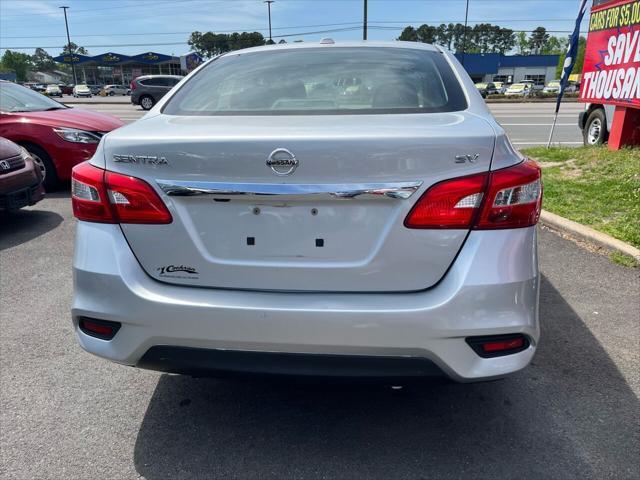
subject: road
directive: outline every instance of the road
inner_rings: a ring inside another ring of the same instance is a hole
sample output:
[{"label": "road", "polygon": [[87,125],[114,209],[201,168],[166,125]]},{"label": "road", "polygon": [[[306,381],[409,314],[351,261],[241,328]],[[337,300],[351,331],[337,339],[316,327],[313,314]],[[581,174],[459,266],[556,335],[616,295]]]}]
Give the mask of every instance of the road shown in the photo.
[{"label": "road", "polygon": [[640,312],[638,270],[615,265],[606,257],[592,253],[548,231],[540,231],[542,344],[532,366],[506,380],[468,385],[438,382],[409,386],[399,391],[377,385],[276,383],[227,381],[164,375],[109,363],[83,352],[75,342],[69,314],[72,288],[71,267],[74,224],[67,192],[60,192],[0,223],[0,478],[6,479],[257,478],[399,478],[444,479],[477,478],[633,479],[639,477]]},{"label": "road", "polygon": [[[555,108],[555,103],[491,103],[487,104],[497,120],[505,129],[514,145],[518,148],[524,148],[547,143]],[[88,99],[73,99],[73,106],[79,108],[86,108],[110,114],[120,118],[127,123],[137,120],[145,113],[140,107],[126,103],[126,99],[122,97],[111,97],[95,98]],[[569,102],[562,104],[554,136],[554,143],[569,146],[582,145],[582,137],[577,125],[578,113],[584,109],[584,105],[580,103]]]}]

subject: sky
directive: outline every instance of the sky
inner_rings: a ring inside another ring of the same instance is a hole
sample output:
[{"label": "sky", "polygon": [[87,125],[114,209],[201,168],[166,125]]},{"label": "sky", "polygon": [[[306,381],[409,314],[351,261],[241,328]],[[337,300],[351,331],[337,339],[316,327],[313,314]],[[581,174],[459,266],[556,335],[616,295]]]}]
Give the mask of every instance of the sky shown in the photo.
[{"label": "sky", "polygon": [[[31,54],[36,47],[43,47],[52,55],[58,55],[66,41],[63,11],[58,6],[69,5],[68,16],[71,41],[86,47],[91,55],[112,52],[130,55],[151,51],[179,56],[189,51],[187,40],[191,31],[226,33],[234,31],[258,31],[268,38],[267,5],[261,0],[0,0],[0,54],[8,48]],[[361,40],[362,33],[363,0],[277,0],[271,6],[273,39],[277,41],[284,37],[288,43],[295,40],[318,41],[325,36],[337,40]],[[542,25],[557,36],[566,36],[573,28],[580,0],[469,0],[469,24],[491,23],[517,30],[530,31]],[[369,40],[395,40],[406,25],[414,25],[464,22],[466,0],[368,0]],[[581,25],[583,30],[587,28],[588,14]]]}]

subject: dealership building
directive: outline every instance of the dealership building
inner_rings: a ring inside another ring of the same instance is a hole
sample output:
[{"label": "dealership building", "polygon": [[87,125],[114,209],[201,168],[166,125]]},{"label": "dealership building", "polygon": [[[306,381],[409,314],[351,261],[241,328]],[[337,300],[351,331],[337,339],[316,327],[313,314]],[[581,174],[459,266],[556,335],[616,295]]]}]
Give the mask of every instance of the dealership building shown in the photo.
[{"label": "dealership building", "polygon": [[128,85],[132,79],[143,75],[160,74],[182,75],[193,69],[194,58],[190,58],[197,54],[190,54],[180,57],[153,52],[147,52],[136,55],[130,56],[112,52],[108,52],[103,54],[92,56],[77,54],[59,56],[54,58],[55,61],[63,64],[75,66],[78,82],[93,85],[104,85],[109,84]]},{"label": "dealership building", "polygon": [[457,59],[462,62],[468,73],[475,82],[487,82],[500,81],[508,83],[517,83],[524,80],[531,80],[537,85],[543,85],[547,82],[556,79],[556,70],[559,60],[559,55],[502,55],[498,53],[488,53],[486,54],[456,54]]}]

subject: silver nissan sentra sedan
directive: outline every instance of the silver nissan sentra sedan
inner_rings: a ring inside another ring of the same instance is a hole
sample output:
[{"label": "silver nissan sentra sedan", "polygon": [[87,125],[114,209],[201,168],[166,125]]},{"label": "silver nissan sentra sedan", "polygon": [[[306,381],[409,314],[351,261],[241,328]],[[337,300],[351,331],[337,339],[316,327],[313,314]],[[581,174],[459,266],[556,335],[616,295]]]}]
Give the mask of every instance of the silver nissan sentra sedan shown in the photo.
[{"label": "silver nissan sentra sedan", "polygon": [[162,371],[195,375],[262,374],[396,378],[444,375],[462,382],[500,377],[526,367],[534,355],[539,341],[536,228],[541,206],[542,185],[539,166],[516,152],[457,59],[439,47],[416,43],[335,43],[327,38],[319,43],[270,46],[231,52],[211,60],[184,79],[142,119],[104,136],[93,159],[74,168],[72,186],[73,212],[78,219],[74,263],[73,323],[80,345],[89,352],[118,363]]}]

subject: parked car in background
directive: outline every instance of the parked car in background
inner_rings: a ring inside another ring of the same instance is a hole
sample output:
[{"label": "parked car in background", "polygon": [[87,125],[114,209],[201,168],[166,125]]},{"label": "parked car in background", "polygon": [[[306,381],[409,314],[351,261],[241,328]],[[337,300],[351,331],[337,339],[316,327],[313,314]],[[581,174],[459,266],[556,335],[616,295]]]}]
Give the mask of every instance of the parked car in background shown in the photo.
[{"label": "parked car in background", "polygon": [[73,89],[74,85],[72,84],[59,84],[59,86],[61,90],[63,95],[72,95],[73,93]]},{"label": "parked car in background", "polygon": [[127,95],[130,93],[130,89],[128,87],[121,85],[105,85],[100,93],[106,96],[123,95]]},{"label": "parked car in background", "polygon": [[[168,372],[200,375],[234,373],[355,376],[397,378],[445,375],[464,382],[501,377],[527,367],[539,346],[538,298],[540,281],[535,240],[542,190],[539,167],[514,149],[457,58],[445,48],[414,42],[328,43],[298,43],[234,51],[206,64],[154,106],[155,114],[110,133],[92,159],[73,168],[72,203],[77,222],[72,319],[79,344],[87,351],[119,363]],[[346,95],[335,83],[348,72],[357,72],[360,95]]]},{"label": "parked car in background", "polygon": [[481,83],[476,83],[475,86],[481,94],[482,97],[485,98],[489,95],[495,94],[498,93],[498,90],[493,82],[479,82]]},{"label": "parked car in background", "polygon": [[68,107],[48,97],[16,84],[0,80],[0,136],[7,138],[19,144],[27,149],[42,172],[46,190],[54,189],[60,180],[68,180],[73,166],[92,157],[101,138],[104,134],[123,125],[122,121],[112,116],[88,110]]},{"label": "parked car in background", "polygon": [[92,95],[99,95],[103,88],[101,85],[91,84],[92,85],[88,85]]},{"label": "parked car in background", "polygon": [[131,103],[135,105],[139,105],[145,110],[149,110],[167,93],[179,82],[182,80],[183,76],[165,75],[150,75],[138,77],[131,82]]},{"label": "parked car in background", "polygon": [[507,86],[506,82],[505,82],[497,81],[499,82],[494,82],[494,84],[496,91],[497,94],[504,94],[507,88]]},{"label": "parked car in background", "polygon": [[532,85],[528,83],[517,83],[508,87],[505,92],[505,96],[516,96],[525,97],[530,95],[532,90]]},{"label": "parked car in background", "polygon": [[[553,94],[557,94],[560,89],[560,80],[554,80],[547,83],[543,89],[543,93]],[[575,93],[577,90],[577,85],[573,82],[569,82],[565,88],[564,93]]]},{"label": "parked car in background", "polygon": [[62,97],[62,91],[59,86],[54,84],[49,84],[51,85],[47,85],[45,92],[48,96],[53,97]]},{"label": "parked car in background", "polygon": [[585,111],[579,113],[578,125],[582,132],[583,136],[583,142],[585,146],[600,145],[607,142],[613,119],[615,109],[615,105],[589,104],[585,104]]},{"label": "parked car in background", "polygon": [[5,138],[0,137],[0,211],[11,211],[37,203],[44,197],[44,189],[42,183],[42,174],[29,153],[24,148]]},{"label": "parked car in background", "polygon": [[89,97],[89,99],[92,95],[91,91],[87,85],[83,84],[78,84],[73,87],[73,96],[77,98],[80,97]]}]

